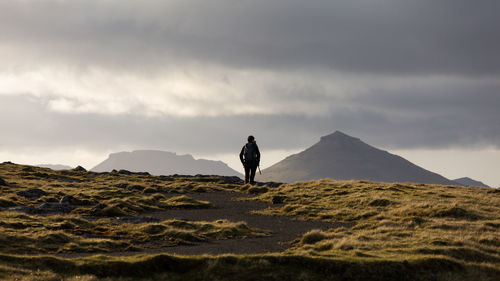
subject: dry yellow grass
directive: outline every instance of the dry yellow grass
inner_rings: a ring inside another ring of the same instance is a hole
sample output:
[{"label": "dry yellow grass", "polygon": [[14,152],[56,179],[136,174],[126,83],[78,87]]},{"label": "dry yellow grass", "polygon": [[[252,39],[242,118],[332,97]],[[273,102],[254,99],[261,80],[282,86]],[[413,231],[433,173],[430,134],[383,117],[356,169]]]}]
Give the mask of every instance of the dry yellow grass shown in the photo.
[{"label": "dry yellow grass", "polygon": [[484,264],[500,270],[500,190],[487,188],[404,183],[381,183],[365,181],[346,181],[320,180],[283,185],[258,196],[258,200],[271,201],[274,196],[283,196],[285,204],[275,208],[271,208],[258,212],[263,214],[296,216],[306,219],[325,220],[335,222],[345,222],[346,227],[335,228],[324,232],[314,231],[306,234],[288,253],[332,257],[355,257],[381,259],[403,260],[419,256],[443,256],[467,263]]},{"label": "dry yellow grass", "polygon": [[[159,222],[137,219],[136,215],[147,212],[173,209],[198,208],[213,208],[210,202],[195,200],[184,193],[191,192],[203,192],[231,188],[230,184],[220,183],[219,177],[153,177],[145,174],[115,173],[95,173],[77,170],[55,171],[49,169],[8,163],[1,163],[0,168],[0,177],[8,184],[0,187],[0,252],[14,254],[111,252],[116,251],[134,251],[218,239],[242,238],[266,235],[263,231],[251,229],[243,222],[231,222],[224,220],[209,222],[192,222],[173,220]],[[72,200],[78,202],[76,208],[66,213],[52,212],[40,212],[41,204],[59,202],[64,196],[71,196]],[[28,198],[18,193],[35,188],[42,190],[46,194],[38,198]],[[32,209],[15,211],[7,209],[14,206],[29,207]]]},{"label": "dry yellow grass", "polygon": [[[79,207],[66,214],[37,215],[8,211],[0,211],[0,279],[17,280],[257,280],[452,280],[500,280],[500,190],[484,188],[406,183],[382,183],[366,181],[345,181],[323,180],[280,185],[252,186],[236,184],[219,177],[155,177],[144,174],[114,173],[95,173],[74,170],[60,171],[6,163],[0,165],[0,177],[8,184],[0,187],[0,208],[19,206],[37,207],[43,203],[57,202],[68,194],[79,201]],[[224,221],[204,222],[169,221],[132,223],[120,221],[115,216],[132,216],[174,208],[211,208],[210,202],[198,201],[189,197],[189,192],[208,192],[217,190],[231,190],[255,195],[251,200],[271,201],[279,195],[284,203],[258,212],[265,215],[284,215],[302,219],[331,221],[337,226],[325,231],[315,230],[305,234],[294,242],[293,247],[283,253],[274,255],[177,257],[168,255],[129,257],[98,256],[74,259],[64,259],[51,256],[18,256],[13,254],[26,253],[74,253],[152,248],[203,240],[234,238],[263,235],[261,231],[248,228],[247,224]],[[39,188],[47,194],[36,199],[28,199],[16,193],[31,188]]]}]

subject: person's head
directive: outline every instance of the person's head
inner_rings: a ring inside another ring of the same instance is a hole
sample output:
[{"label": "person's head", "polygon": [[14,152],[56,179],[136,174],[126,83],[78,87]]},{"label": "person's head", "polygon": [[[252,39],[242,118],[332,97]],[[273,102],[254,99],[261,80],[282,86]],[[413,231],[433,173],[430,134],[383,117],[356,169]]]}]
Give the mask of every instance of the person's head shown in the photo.
[{"label": "person's head", "polygon": [[248,142],[254,142],[255,140],[254,136],[251,135],[247,137]]}]

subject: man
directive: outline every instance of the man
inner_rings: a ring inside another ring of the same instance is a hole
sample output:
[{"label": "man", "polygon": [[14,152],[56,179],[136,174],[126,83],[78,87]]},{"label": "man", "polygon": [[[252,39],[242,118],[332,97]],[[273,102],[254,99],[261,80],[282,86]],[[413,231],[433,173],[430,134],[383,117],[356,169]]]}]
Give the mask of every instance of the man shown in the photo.
[{"label": "man", "polygon": [[244,145],[239,155],[241,161],[244,167],[245,173],[245,183],[249,183],[253,185],[256,184],[254,180],[257,167],[259,166],[260,158],[260,153],[254,137],[250,135],[247,139],[248,142]]}]

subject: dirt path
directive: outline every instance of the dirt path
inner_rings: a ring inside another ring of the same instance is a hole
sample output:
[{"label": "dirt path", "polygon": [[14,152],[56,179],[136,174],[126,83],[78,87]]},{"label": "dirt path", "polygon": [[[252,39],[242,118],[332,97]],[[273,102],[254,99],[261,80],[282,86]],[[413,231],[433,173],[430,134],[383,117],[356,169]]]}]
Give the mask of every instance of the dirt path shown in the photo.
[{"label": "dirt path", "polygon": [[[247,223],[249,227],[263,229],[271,232],[270,236],[265,237],[241,239],[231,239],[197,243],[193,245],[183,245],[158,249],[153,249],[142,252],[126,252],[104,253],[102,254],[119,256],[130,255],[134,255],[144,253],[167,253],[187,255],[216,254],[234,253],[235,254],[252,254],[261,253],[282,252],[291,246],[290,242],[298,238],[303,234],[313,229],[325,229],[338,227],[342,225],[317,221],[310,221],[296,220],[281,216],[267,216],[254,214],[250,214],[251,211],[276,206],[269,203],[252,201],[239,201],[234,199],[244,197],[244,194],[232,192],[210,192],[208,193],[191,193],[186,195],[192,198],[211,202],[215,207],[211,209],[199,209],[173,210],[144,214],[144,216],[156,218],[162,220],[174,219],[198,221],[212,221],[220,219],[225,219],[235,222],[243,221]],[[60,255],[69,257],[93,255],[94,254],[66,254]]]}]

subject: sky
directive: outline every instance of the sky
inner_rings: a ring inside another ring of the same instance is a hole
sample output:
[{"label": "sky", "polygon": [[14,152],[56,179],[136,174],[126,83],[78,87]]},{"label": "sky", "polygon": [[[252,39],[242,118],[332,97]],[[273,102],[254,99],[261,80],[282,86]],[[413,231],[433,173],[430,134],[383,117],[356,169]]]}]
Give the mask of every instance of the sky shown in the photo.
[{"label": "sky", "polygon": [[436,0],[403,1],[399,0],[361,0],[339,1],[315,0],[220,0],[198,1],[189,0],[141,1],[105,0],[0,0],[0,160],[29,164],[64,164],[92,168],[113,152],[141,149],[159,149],[211,159],[219,159],[240,170],[237,156],[248,135],[254,134],[262,152],[262,167],[267,167],[316,143],[320,137],[339,130],[379,148],[398,154],[419,165],[451,179],[466,176],[500,187],[500,30],[500,1]]}]

